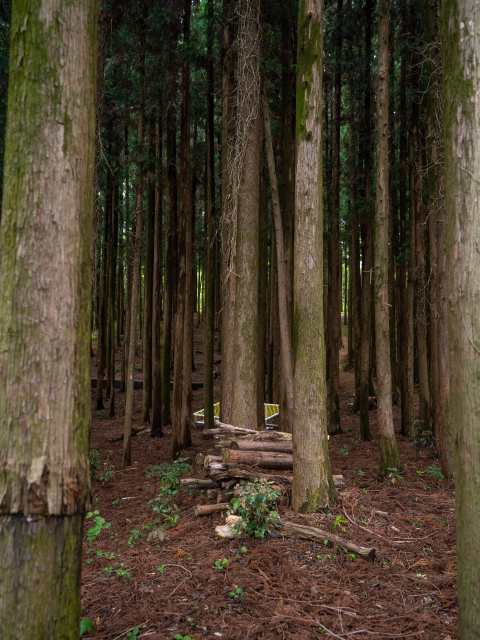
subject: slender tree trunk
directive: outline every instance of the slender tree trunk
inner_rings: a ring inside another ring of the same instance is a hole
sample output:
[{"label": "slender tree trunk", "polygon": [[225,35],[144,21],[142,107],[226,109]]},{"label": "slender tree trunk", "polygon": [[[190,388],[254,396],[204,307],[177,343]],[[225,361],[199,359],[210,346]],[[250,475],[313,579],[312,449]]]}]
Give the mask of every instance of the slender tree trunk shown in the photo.
[{"label": "slender tree trunk", "polygon": [[115,417],[115,359],[116,351],[115,328],[115,310],[116,288],[117,243],[118,239],[119,205],[119,186],[116,180],[113,185],[112,228],[112,236],[111,240],[109,286],[110,291],[109,300],[110,345],[110,361],[109,366],[110,372],[109,376],[110,384],[110,395],[109,418]]},{"label": "slender tree trunk", "polygon": [[380,0],[379,8],[378,31],[377,110],[377,174],[376,195],[377,205],[375,231],[375,308],[376,330],[377,400],[377,422],[380,438],[380,450],[381,454],[380,473],[384,474],[388,468],[401,468],[394,432],[391,385],[390,337],[388,293],[389,293],[388,279],[389,202],[389,159],[388,102],[389,16],[389,0]]},{"label": "slender tree trunk", "polygon": [[323,331],[323,225],[321,120],[317,117],[317,111],[322,102],[323,46],[323,3],[319,0],[299,0],[297,66],[303,72],[297,74],[296,137],[296,163],[294,278],[294,351],[295,357],[294,390],[295,408],[293,430],[293,477],[292,506],[296,512],[311,512],[320,506],[325,508],[335,495],[328,454],[325,371]]},{"label": "slender tree trunk", "polygon": [[152,334],[153,294],[154,228],[154,217],[155,197],[154,184],[148,179],[147,190],[146,231],[145,256],[144,283],[144,317],[142,339],[143,394],[142,403],[142,424],[150,424],[150,408],[152,404]]},{"label": "slender tree trunk", "polygon": [[270,125],[270,115],[266,95],[263,91],[263,107],[265,143],[267,154],[274,219],[277,256],[279,316],[280,330],[280,342],[282,365],[284,376],[285,394],[287,414],[282,420],[283,426],[282,430],[291,432],[294,414],[294,392],[293,357],[290,328],[288,321],[288,298],[287,294],[288,286],[288,265],[285,259],[284,241],[279,197],[275,169],[272,139]]},{"label": "slender tree trunk", "polygon": [[110,171],[107,171],[107,186],[105,203],[104,224],[103,244],[101,268],[101,284],[100,303],[99,324],[97,340],[97,376],[96,399],[96,411],[104,410],[103,399],[103,381],[106,363],[106,322],[107,286],[107,254],[109,239],[110,218],[109,213],[111,206],[110,198],[111,194],[110,186],[111,176]]},{"label": "slender tree trunk", "polygon": [[215,287],[215,257],[216,233],[214,155],[214,79],[213,56],[214,19],[213,14],[213,0],[208,0],[207,6],[208,22],[207,51],[207,107],[206,130],[206,183],[205,230],[207,243],[206,264],[206,290],[204,336],[204,367],[203,371],[204,383],[203,391],[204,403],[204,428],[214,428],[213,389],[214,335]]},{"label": "slender tree trunk", "polygon": [[10,61],[19,61],[10,65],[0,246],[0,350],[2,357],[0,392],[0,558],[2,569],[0,585],[0,617],[3,636],[36,640],[48,638],[78,639],[80,614],[83,521],[90,490],[88,454],[90,394],[89,356],[91,312],[91,252],[95,135],[95,82],[97,66],[98,1],[78,1],[38,0],[29,4],[12,2]]},{"label": "slender tree trunk", "polygon": [[267,290],[268,258],[267,251],[268,235],[267,220],[268,216],[267,195],[265,164],[265,136],[262,142],[262,150],[260,162],[259,211],[259,269],[258,292],[258,325],[257,348],[257,421],[260,430],[265,428],[265,372],[267,324]]},{"label": "slender tree trunk", "polygon": [[162,103],[160,103],[158,117],[156,123],[155,170],[157,180],[155,186],[155,206],[153,284],[153,317],[152,354],[153,363],[152,368],[152,411],[151,438],[163,437],[162,424],[162,379],[161,326],[162,276],[162,230],[163,208],[163,178],[162,171],[163,149]]},{"label": "slender tree trunk", "polygon": [[130,219],[129,163],[130,160],[128,150],[128,126],[125,124],[125,219],[126,241],[125,253],[126,255],[127,277],[125,324],[125,330],[123,348],[121,376],[121,391],[126,392],[126,371],[128,367],[129,340],[130,334],[130,320],[131,298],[131,244]]},{"label": "slender tree trunk", "polygon": [[176,323],[175,332],[175,357],[173,397],[172,459],[176,458],[182,450],[192,445],[189,426],[189,415],[184,425],[182,421],[182,380],[185,387],[184,373],[188,370],[191,380],[191,352],[185,357],[185,334],[186,286],[187,274],[191,277],[191,266],[186,264],[186,250],[187,234],[190,238],[191,226],[191,177],[190,154],[190,67],[188,57],[188,49],[190,42],[190,32],[191,0],[185,0],[183,18],[183,38],[187,52],[183,58],[182,82],[180,162],[180,204],[179,227],[179,268]]},{"label": "slender tree trunk", "polygon": [[445,152],[445,204],[447,224],[446,250],[447,268],[448,317],[451,384],[451,424],[456,426],[454,434],[448,429],[443,433],[448,442],[442,445],[453,449],[455,476],[455,495],[457,526],[459,637],[463,640],[473,640],[478,637],[480,626],[480,610],[478,606],[478,568],[480,564],[480,503],[478,499],[478,481],[480,474],[480,443],[478,435],[480,356],[479,346],[480,328],[478,305],[480,275],[478,253],[478,241],[480,234],[479,201],[480,197],[479,106],[476,98],[480,81],[478,62],[480,51],[475,20],[477,7],[473,0],[446,0],[442,2],[441,31],[443,78],[443,115]]},{"label": "slender tree trunk", "polygon": [[409,187],[410,195],[409,228],[408,240],[409,244],[408,283],[407,282],[405,313],[405,336],[406,400],[408,404],[407,414],[408,418],[406,435],[409,437],[414,437],[414,420],[413,409],[414,387],[414,308],[415,286],[415,197],[414,193],[415,189],[414,182],[414,148],[413,135],[410,134],[409,146],[410,170]]},{"label": "slender tree trunk", "polygon": [[260,111],[260,0],[239,0],[238,51],[238,64],[243,73],[238,80],[236,138],[236,154],[239,159],[238,187],[236,197],[237,222],[236,255],[236,271],[238,275],[235,298],[235,345],[234,349],[235,367],[233,387],[232,423],[253,429],[257,429],[257,400],[256,396],[257,374],[258,289],[258,235],[259,199]]},{"label": "slender tree trunk", "polygon": [[[364,233],[362,238],[364,249],[362,267],[362,300],[361,304],[362,312],[360,366],[360,378],[359,385],[360,435],[363,440],[371,440],[369,417],[369,385],[371,344],[370,346],[372,316],[371,311],[372,304],[371,293],[373,278],[373,262],[372,257],[373,245],[371,212],[367,210],[364,223]],[[365,98],[363,132],[363,147],[365,178],[365,197],[367,204],[371,196],[371,154],[370,135],[371,119],[370,110],[371,96],[370,73],[371,47],[371,24],[372,0],[366,0],[365,16],[366,22],[366,59],[365,82]]]},{"label": "slender tree trunk", "polygon": [[330,342],[331,346],[330,359],[330,374],[329,378],[330,394],[329,431],[333,434],[342,433],[340,414],[339,381],[339,351],[341,339],[341,320],[338,302],[341,295],[341,269],[340,246],[340,127],[341,105],[341,80],[342,14],[343,0],[337,0],[337,11],[336,58],[334,110],[333,135],[333,180],[332,233],[330,245],[331,251],[331,284],[330,293],[332,297],[330,318]]},{"label": "slender tree trunk", "polygon": [[125,406],[125,415],[123,445],[123,467],[131,466],[131,438],[133,407],[133,401],[136,341],[136,327],[139,295],[140,291],[140,267],[142,242],[144,181],[143,172],[143,153],[145,106],[145,32],[142,28],[140,39],[140,75],[139,108],[137,141],[138,145],[137,154],[136,197],[135,234],[133,241],[132,289],[131,296],[129,353],[128,358],[127,387]]}]

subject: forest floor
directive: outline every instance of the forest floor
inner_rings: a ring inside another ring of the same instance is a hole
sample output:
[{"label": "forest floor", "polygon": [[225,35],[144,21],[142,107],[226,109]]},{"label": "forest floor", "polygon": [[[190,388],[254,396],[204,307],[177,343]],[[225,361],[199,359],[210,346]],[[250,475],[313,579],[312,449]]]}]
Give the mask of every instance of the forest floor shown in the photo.
[{"label": "forest floor", "polygon": [[[372,563],[309,541],[282,539],[236,541],[216,539],[214,528],[225,521],[221,514],[200,518],[194,516],[193,506],[208,503],[206,493],[183,491],[174,497],[180,517],[163,542],[147,536],[155,516],[147,504],[160,493],[160,478],[147,478],[146,467],[170,461],[171,429],[165,429],[165,438],[151,439],[148,433],[132,438],[132,467],[122,470],[122,441],[111,442],[122,434],[125,395],[116,391],[116,418],[108,419],[108,401],[103,412],[93,412],[96,391],[92,390],[92,423],[91,448],[99,451],[99,477],[106,461],[115,471],[115,479],[103,484],[96,477],[92,482],[92,506],[112,527],[102,530],[94,541],[87,541],[86,532],[95,524],[86,519],[82,579],[82,618],[90,619],[95,629],[83,637],[113,640],[124,638],[138,625],[141,638],[164,640],[179,638],[202,640],[219,638],[245,640],[289,639],[303,640],[325,636],[344,638],[447,640],[457,638],[456,557],[454,485],[437,477],[438,461],[431,457],[431,446],[421,446],[399,435],[401,409],[394,407],[395,428],[402,465],[401,478],[378,478],[380,458],[375,408],[370,412],[373,441],[359,441],[359,417],[352,413],[353,373],[341,368],[340,379],[343,434],[329,438],[332,473],[344,475],[345,488],[339,491],[334,508],[307,516],[294,514],[285,495],[278,510],[282,519],[335,531],[359,545],[378,548],[377,559]],[[190,476],[203,477],[194,456],[212,446],[195,427],[192,431],[193,445],[186,453],[193,468]],[[195,381],[202,381],[202,324],[195,332]],[[134,425],[140,425],[142,391],[134,391]],[[202,390],[194,392],[194,412],[202,407]],[[214,562],[228,558],[227,569],[218,570]],[[215,381],[215,398],[219,396],[219,380]],[[340,360],[344,361],[347,349],[341,349]],[[91,374],[96,377],[94,359]]]}]

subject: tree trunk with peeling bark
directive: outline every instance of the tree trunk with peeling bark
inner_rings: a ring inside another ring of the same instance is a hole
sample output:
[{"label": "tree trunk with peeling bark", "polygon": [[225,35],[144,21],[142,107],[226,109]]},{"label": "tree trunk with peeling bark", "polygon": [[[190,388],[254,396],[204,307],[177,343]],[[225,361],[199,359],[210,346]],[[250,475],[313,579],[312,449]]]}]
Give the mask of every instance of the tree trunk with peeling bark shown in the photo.
[{"label": "tree trunk with peeling bark", "polygon": [[323,311],[323,263],[322,126],[320,106],[322,102],[323,50],[323,0],[299,0],[297,49],[296,162],[294,271],[294,394],[293,447],[294,476],[292,498],[294,511],[307,513],[328,505],[334,498],[334,487],[328,454]]},{"label": "tree trunk with peeling bark", "polygon": [[445,204],[447,224],[446,251],[451,394],[450,403],[455,434],[451,441],[454,457],[457,530],[459,637],[463,640],[473,640],[478,637],[480,626],[480,609],[478,605],[478,569],[480,565],[480,502],[478,498],[478,481],[480,474],[480,440],[478,436],[480,405],[478,382],[480,375],[480,320],[479,311],[480,255],[479,250],[480,224],[480,117],[478,100],[474,98],[478,93],[480,85],[478,26],[474,22],[478,9],[474,0],[444,0],[442,4],[441,31],[442,39],[444,152],[445,162]]},{"label": "tree trunk with peeling bark", "polygon": [[0,557],[2,572],[0,583],[0,623],[5,636],[35,640],[50,638],[77,639],[79,626],[83,521],[90,490],[88,454],[90,401],[89,366],[91,290],[91,251],[95,134],[95,84],[97,68],[98,1],[94,0],[63,2],[56,0],[39,0],[26,4],[12,2],[10,61],[3,200],[0,239],[0,352],[2,356],[0,391]]}]

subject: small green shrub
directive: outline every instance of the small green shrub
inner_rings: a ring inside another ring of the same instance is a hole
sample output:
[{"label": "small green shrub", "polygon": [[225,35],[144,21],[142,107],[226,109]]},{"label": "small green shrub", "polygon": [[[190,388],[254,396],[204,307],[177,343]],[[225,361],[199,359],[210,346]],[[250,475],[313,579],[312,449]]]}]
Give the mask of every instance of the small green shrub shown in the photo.
[{"label": "small green shrub", "polygon": [[224,559],[220,559],[216,560],[214,566],[211,568],[215,568],[219,571],[223,571],[228,565],[228,559],[226,558],[222,558]]},{"label": "small green shrub", "polygon": [[238,588],[234,591],[230,591],[228,595],[232,598],[235,599],[243,599],[244,593],[242,588]]},{"label": "small green shrub", "polygon": [[111,462],[107,459],[103,464],[103,468],[101,473],[99,479],[102,485],[114,480],[115,476],[115,471],[113,466]]},{"label": "small green shrub", "polygon": [[87,540],[92,541],[96,539],[99,534],[103,529],[107,529],[111,527],[111,523],[107,523],[104,518],[100,517],[98,509],[93,512],[89,512],[86,516],[86,520],[94,516],[95,525],[87,531]]},{"label": "small green shrub", "polygon": [[99,454],[98,450],[92,449],[90,449],[89,454],[90,473],[93,478],[96,477],[99,467]]},{"label": "small green shrub", "polygon": [[93,626],[90,620],[86,619],[84,619],[80,621],[80,628],[79,635],[80,637],[88,630],[94,631]]},{"label": "small green shrub", "polygon": [[260,482],[249,483],[242,489],[240,497],[232,499],[233,511],[242,517],[242,524],[234,526],[232,530],[236,534],[240,532],[244,532],[257,538],[264,538],[268,533],[269,528],[279,517],[274,508],[276,502],[280,496],[280,492],[274,491],[264,478]]}]

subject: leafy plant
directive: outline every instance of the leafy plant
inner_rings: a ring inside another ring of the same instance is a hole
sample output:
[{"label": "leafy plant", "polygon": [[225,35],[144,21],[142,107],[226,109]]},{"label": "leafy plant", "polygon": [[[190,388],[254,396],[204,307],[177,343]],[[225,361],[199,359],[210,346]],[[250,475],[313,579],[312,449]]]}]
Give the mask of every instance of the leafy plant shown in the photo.
[{"label": "leafy plant", "polygon": [[224,559],[220,559],[216,560],[214,566],[211,568],[215,568],[219,571],[225,570],[228,565],[228,559],[226,558],[222,558]]},{"label": "leafy plant", "polygon": [[89,456],[90,472],[92,477],[96,477],[99,467],[99,454],[98,450],[92,449],[91,448],[89,452]]},{"label": "leafy plant", "polygon": [[441,469],[434,465],[432,465],[428,468],[427,473],[434,475],[437,479],[438,481],[443,480],[444,480],[444,476],[441,472]]},{"label": "leafy plant", "polygon": [[134,639],[136,639],[139,635],[139,628],[140,627],[136,626],[131,631],[127,633],[127,637]]},{"label": "leafy plant", "polygon": [[111,462],[107,459],[104,463],[102,472],[99,477],[100,482],[101,481],[102,485],[107,483],[111,481],[115,478],[115,473],[114,468]]},{"label": "leafy plant", "polygon": [[361,470],[358,470],[358,473],[360,476],[364,476],[365,474],[366,473]]},{"label": "leafy plant", "polygon": [[135,529],[131,530],[132,535],[129,537],[127,545],[128,544],[133,549],[134,545],[138,540],[141,536],[141,532],[138,530]]},{"label": "leafy plant", "polygon": [[403,480],[403,476],[401,476],[396,468],[387,468],[387,477],[390,478],[391,483],[394,484],[397,482],[401,483]]},{"label": "leafy plant", "polygon": [[232,528],[233,533],[236,534],[242,531],[257,538],[264,538],[268,533],[269,528],[275,520],[279,519],[278,513],[274,509],[275,504],[281,494],[273,489],[263,478],[260,482],[250,483],[242,488],[240,496],[232,499],[233,512],[237,512],[242,518],[242,523]]},{"label": "leafy plant", "polygon": [[347,445],[345,445],[339,449],[339,451],[341,454],[345,456],[348,455],[348,449]]},{"label": "leafy plant", "polygon": [[87,540],[92,541],[96,539],[99,534],[103,529],[107,529],[111,527],[111,523],[107,523],[104,518],[101,517],[98,510],[94,510],[96,511],[87,513],[86,518],[88,519],[94,516],[95,525],[87,531]]},{"label": "leafy plant", "polygon": [[228,595],[232,598],[237,599],[243,599],[244,593],[242,588],[238,588],[234,591],[230,591]]},{"label": "leafy plant", "polygon": [[171,464],[165,463],[158,465],[150,465],[146,468],[147,478],[161,477],[161,490],[158,496],[148,503],[153,512],[161,516],[166,523],[166,527],[171,527],[180,519],[179,510],[176,505],[168,506],[172,500],[182,489],[180,484],[180,480],[185,473],[190,473],[192,469],[190,465],[186,463],[187,458],[180,458]]},{"label": "leafy plant", "polygon": [[176,634],[174,637],[174,640],[194,640],[189,636],[184,636],[180,634]]},{"label": "leafy plant", "polygon": [[118,506],[120,502],[120,499],[118,498],[111,502],[112,506]]},{"label": "leafy plant", "polygon": [[333,524],[333,528],[335,529],[337,527],[341,528],[344,533],[347,530],[341,525],[345,524],[348,524],[348,521],[343,519],[341,515],[337,515],[336,519]]},{"label": "leafy plant", "polygon": [[160,572],[162,575],[165,571],[165,566],[161,565],[163,566],[158,567],[156,570]]},{"label": "leafy plant", "polygon": [[86,619],[84,619],[80,621],[80,628],[79,635],[80,637],[88,630],[94,631],[93,626],[90,620]]}]

